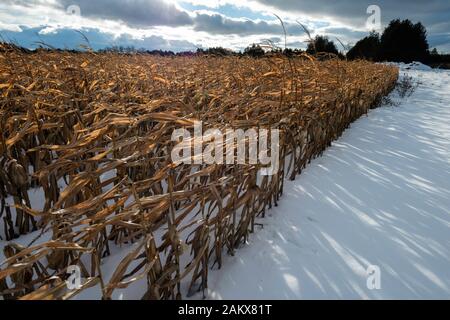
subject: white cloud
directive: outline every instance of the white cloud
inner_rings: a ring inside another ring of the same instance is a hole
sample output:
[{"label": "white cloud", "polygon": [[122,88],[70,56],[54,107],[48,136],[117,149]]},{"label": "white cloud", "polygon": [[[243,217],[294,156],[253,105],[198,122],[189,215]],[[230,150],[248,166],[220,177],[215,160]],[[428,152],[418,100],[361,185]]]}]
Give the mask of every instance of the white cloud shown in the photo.
[{"label": "white cloud", "polygon": [[10,24],[4,23],[0,21],[0,30],[3,30],[17,32],[22,32],[22,28],[19,25],[15,24]]}]

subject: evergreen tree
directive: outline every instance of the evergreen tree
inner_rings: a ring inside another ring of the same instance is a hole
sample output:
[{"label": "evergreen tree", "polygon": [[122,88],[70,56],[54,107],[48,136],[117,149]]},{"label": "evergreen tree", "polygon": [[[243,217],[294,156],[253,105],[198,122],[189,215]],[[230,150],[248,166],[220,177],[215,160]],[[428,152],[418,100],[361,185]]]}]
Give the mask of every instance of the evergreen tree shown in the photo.
[{"label": "evergreen tree", "polygon": [[413,61],[424,61],[427,59],[429,46],[427,40],[427,33],[425,27],[420,23],[413,24],[410,20],[405,20],[401,21],[398,19],[390,22],[389,26],[386,28],[381,37],[379,59],[383,61],[389,61],[409,63]]},{"label": "evergreen tree", "polygon": [[377,61],[379,53],[380,45],[380,35],[376,32],[371,32],[370,35],[357,42],[354,47],[349,50],[347,54],[347,58],[351,60],[358,59],[364,59],[373,61]]},{"label": "evergreen tree", "polygon": [[309,43],[306,51],[308,54],[323,53],[329,53],[338,55],[339,53],[336,46],[333,41],[329,40],[326,36],[317,35],[313,41]]}]

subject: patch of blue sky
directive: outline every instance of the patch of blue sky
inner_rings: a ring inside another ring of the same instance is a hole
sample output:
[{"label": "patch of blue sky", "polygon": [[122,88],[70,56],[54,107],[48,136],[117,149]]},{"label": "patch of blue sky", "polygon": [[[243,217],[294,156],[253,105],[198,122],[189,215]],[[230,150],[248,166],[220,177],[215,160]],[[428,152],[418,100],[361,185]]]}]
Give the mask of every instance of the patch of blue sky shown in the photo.
[{"label": "patch of blue sky", "polygon": [[95,50],[103,49],[114,46],[133,47],[136,49],[157,50],[170,50],[175,52],[186,51],[195,51],[196,47],[192,42],[181,40],[167,40],[160,36],[150,36],[143,39],[135,39],[125,34],[116,38],[111,34],[103,32],[93,28],[85,28],[81,30],[83,34],[89,41],[89,44],[80,33],[74,30],[66,28],[61,29],[48,33],[42,33],[44,27],[29,28],[21,26],[22,32],[8,31],[6,30],[0,31],[0,38],[8,42],[30,49],[35,49],[41,47],[47,47],[61,49],[69,49],[82,50],[89,46]]},{"label": "patch of blue sky", "polygon": [[213,11],[221,14],[230,18],[245,18],[253,20],[258,20],[256,19],[265,20],[269,19],[273,21],[273,15],[264,12],[252,10],[252,9],[244,6],[240,7],[231,4],[225,3],[227,4],[220,4],[220,0],[211,0],[214,1],[218,1],[219,5],[215,9],[210,7],[202,5],[195,5],[191,3],[187,2],[180,2],[179,5],[184,9],[191,12],[198,10],[204,10]]}]

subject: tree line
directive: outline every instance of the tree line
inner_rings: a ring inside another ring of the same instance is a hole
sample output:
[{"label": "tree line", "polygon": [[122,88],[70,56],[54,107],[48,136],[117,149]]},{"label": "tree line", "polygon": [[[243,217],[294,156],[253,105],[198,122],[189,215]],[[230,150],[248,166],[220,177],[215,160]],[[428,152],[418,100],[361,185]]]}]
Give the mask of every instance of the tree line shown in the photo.
[{"label": "tree line", "polygon": [[[381,34],[377,32],[373,31],[366,37],[360,40],[354,45],[344,54],[338,50],[338,46],[326,36],[318,35],[313,39],[309,40],[306,50],[285,48],[287,49],[273,48],[265,51],[261,45],[254,44],[246,48],[243,53],[237,53],[221,48],[214,48],[200,51],[199,53],[219,55],[230,55],[237,54],[255,57],[262,57],[269,53],[282,53],[288,56],[297,55],[301,54],[305,52],[311,55],[327,54],[332,57],[351,60],[362,59],[378,62],[388,61],[410,63],[414,61],[418,61],[436,67],[443,67],[450,68],[450,54],[440,54],[436,48],[430,50],[427,38],[427,31],[423,24],[419,22],[414,24],[409,19],[403,20],[397,19],[391,21]],[[345,48],[344,44],[340,43]]]},{"label": "tree line", "polygon": [[[409,19],[403,20],[396,19],[391,21],[381,34],[374,31],[359,41],[345,54],[339,51],[335,42],[322,35],[318,35],[314,38],[309,40],[306,50],[287,48],[283,49],[271,44],[267,45],[253,44],[249,46],[242,52],[236,52],[222,47],[204,48],[199,48],[195,51],[174,52],[169,50],[157,50],[137,49],[132,46],[112,46],[98,51],[104,53],[110,52],[124,54],[145,54],[165,56],[188,56],[201,55],[224,56],[248,56],[259,58],[272,54],[283,54],[287,56],[294,56],[306,53],[323,57],[331,57],[350,60],[363,59],[378,62],[388,61],[409,63],[413,61],[418,61],[436,67],[450,68],[450,54],[441,54],[435,48],[430,51],[426,28],[419,22],[414,24]],[[0,52],[12,47],[33,52],[13,44],[8,47],[3,44],[0,48]],[[59,50],[41,47],[36,50]],[[348,49],[338,40],[345,51]]]},{"label": "tree line", "polygon": [[[408,19],[404,20],[395,19],[391,21],[384,31],[380,33],[373,31],[366,37],[360,40],[353,46],[348,51],[346,55],[340,52],[336,44],[326,36],[318,35],[309,41],[307,46],[306,53],[314,55],[315,54],[325,53],[342,58],[346,58],[350,60],[363,59],[378,62],[388,61],[410,63],[414,61],[418,61],[433,66],[437,66],[450,68],[450,54],[440,54],[436,48],[430,50],[428,41],[426,28],[419,22],[415,24]],[[251,55],[255,52],[258,52],[257,56],[261,55],[253,45],[245,51]],[[303,52],[300,50],[295,52]]]}]

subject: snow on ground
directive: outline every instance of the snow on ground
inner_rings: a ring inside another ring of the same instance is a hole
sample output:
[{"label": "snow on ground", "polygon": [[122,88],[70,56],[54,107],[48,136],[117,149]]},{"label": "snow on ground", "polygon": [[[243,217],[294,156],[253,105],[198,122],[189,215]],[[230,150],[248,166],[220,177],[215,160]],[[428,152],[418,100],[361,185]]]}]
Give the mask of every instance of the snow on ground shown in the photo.
[{"label": "snow on ground", "polygon": [[[277,208],[270,211],[271,217],[264,219],[264,228],[252,236],[249,245],[238,251],[235,257],[226,257],[223,270],[210,272],[208,298],[213,299],[404,299],[429,298],[450,299],[450,71],[431,70],[420,64],[401,65],[401,70],[420,82],[420,86],[412,96],[401,101],[399,106],[382,107],[357,121],[322,157],[317,159],[293,182],[287,182],[284,195]],[[370,264],[379,266],[381,273],[381,290],[367,289],[367,268]]]}]

